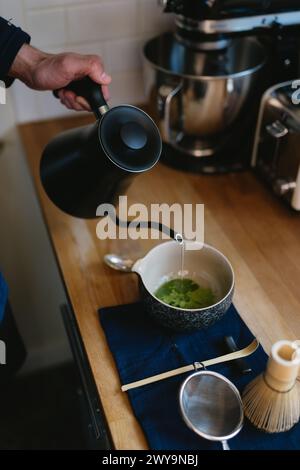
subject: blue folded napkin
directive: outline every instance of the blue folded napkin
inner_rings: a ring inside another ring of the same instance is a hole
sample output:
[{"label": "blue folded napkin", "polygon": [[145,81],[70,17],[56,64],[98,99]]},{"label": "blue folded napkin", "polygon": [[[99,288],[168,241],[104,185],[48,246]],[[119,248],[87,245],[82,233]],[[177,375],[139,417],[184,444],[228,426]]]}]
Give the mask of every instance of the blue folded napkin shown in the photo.
[{"label": "blue folded napkin", "polygon": [[4,316],[5,308],[7,301],[8,292],[8,288],[6,283],[0,271],[0,325],[2,321]]},{"label": "blue folded napkin", "polygon": [[[253,340],[253,336],[232,305],[222,320],[207,329],[187,334],[175,333],[156,324],[147,316],[142,303],[99,309],[99,316],[111,351],[115,359],[122,384],[133,382],[153,375],[199,361],[203,361],[224,354],[224,336],[232,335],[239,349],[247,346]],[[178,396],[180,385],[188,374],[183,374],[178,376],[131,390],[127,392],[135,415],[145,433],[150,448],[154,450],[200,450],[221,449],[221,443],[208,441],[198,436],[185,425],[179,412]],[[300,449],[300,425],[285,433],[275,434],[268,434],[256,429],[246,420],[242,431],[229,442],[230,448],[238,450],[285,450]],[[238,372],[233,362],[218,365],[208,368],[222,374],[234,382],[241,392],[246,384],[265,369],[267,356],[260,346],[257,351],[246,359],[253,372],[244,376]]]}]

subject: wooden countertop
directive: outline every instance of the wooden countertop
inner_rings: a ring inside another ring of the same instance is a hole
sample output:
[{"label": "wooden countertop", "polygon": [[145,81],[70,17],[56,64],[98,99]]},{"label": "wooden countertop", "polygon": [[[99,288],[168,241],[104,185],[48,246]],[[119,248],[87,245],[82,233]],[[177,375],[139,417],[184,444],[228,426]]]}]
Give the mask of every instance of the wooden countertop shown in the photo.
[{"label": "wooden countertop", "polygon": [[[279,339],[288,338],[293,339],[300,338],[300,216],[281,204],[250,172],[220,176],[190,175],[159,164],[151,171],[136,178],[128,192],[129,203],[138,202],[147,204],[154,202],[205,203],[205,241],[220,249],[232,262],[236,276],[236,288],[234,301],[241,315],[268,352],[272,343]],[[60,119],[21,125],[20,131],[43,211],[63,278],[78,324],[98,389],[115,447],[119,449],[147,449],[147,443],[139,425],[134,417],[126,394],[120,392],[120,383],[114,362],[98,320],[97,308],[131,302],[138,298],[136,275],[119,273],[111,270],[102,263],[103,255],[108,252],[130,253],[136,258],[144,254],[157,242],[144,240],[136,242],[130,240],[100,241],[96,236],[96,221],[79,220],[64,214],[51,203],[42,189],[39,177],[39,161],[43,147],[57,132],[93,121],[90,117],[76,117],[69,119]]]}]

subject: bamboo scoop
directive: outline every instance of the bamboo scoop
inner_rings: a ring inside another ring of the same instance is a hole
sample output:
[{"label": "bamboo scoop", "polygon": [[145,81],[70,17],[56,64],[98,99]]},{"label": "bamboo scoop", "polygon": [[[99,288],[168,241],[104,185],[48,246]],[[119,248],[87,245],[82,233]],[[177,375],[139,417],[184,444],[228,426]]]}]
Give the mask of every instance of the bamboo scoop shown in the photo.
[{"label": "bamboo scoop", "polygon": [[297,377],[299,371],[300,361],[300,350],[298,341],[293,342],[284,340],[277,342],[272,346],[271,353],[267,366],[266,372],[260,375],[247,385],[243,394],[243,401],[245,414],[252,424],[258,428],[271,433],[287,431],[300,420],[300,386]]},{"label": "bamboo scoop", "polygon": [[165,379],[185,373],[191,371],[196,371],[202,368],[221,363],[238,359],[243,357],[247,357],[256,351],[259,345],[258,339],[254,339],[248,346],[242,349],[228,354],[204,361],[198,362],[172,370],[159,374],[134,382],[124,385],[120,388],[123,392]]}]

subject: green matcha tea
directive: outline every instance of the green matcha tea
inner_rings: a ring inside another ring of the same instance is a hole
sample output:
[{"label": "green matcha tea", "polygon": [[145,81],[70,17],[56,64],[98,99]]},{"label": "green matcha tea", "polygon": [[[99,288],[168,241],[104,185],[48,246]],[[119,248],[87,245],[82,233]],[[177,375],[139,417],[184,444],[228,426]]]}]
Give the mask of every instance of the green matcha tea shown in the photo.
[{"label": "green matcha tea", "polygon": [[210,288],[201,287],[198,283],[190,279],[184,278],[180,279],[176,278],[163,283],[156,291],[154,295],[160,300],[171,306],[186,309],[196,309],[208,307],[212,305],[216,302],[215,296]]}]

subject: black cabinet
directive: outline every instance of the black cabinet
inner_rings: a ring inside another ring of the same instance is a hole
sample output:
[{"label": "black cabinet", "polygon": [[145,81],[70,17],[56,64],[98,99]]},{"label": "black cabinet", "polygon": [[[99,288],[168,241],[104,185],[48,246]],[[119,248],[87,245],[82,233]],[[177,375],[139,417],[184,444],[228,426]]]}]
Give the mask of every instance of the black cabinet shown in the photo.
[{"label": "black cabinet", "polygon": [[87,445],[89,449],[106,450],[112,449],[111,440],[97,389],[82,341],[74,314],[68,305],[61,305],[61,311],[65,327],[72,351],[75,364],[78,372],[80,385],[78,389],[78,394],[81,407],[83,425],[87,441]]}]

